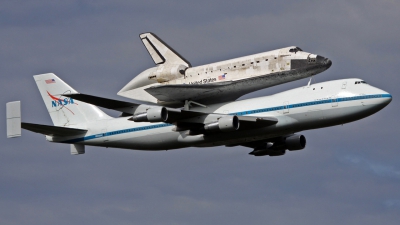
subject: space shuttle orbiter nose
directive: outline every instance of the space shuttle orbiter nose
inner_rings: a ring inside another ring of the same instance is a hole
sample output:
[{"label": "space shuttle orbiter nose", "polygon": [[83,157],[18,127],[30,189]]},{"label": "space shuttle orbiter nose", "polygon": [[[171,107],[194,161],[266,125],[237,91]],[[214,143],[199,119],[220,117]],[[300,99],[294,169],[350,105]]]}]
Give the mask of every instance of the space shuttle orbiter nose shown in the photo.
[{"label": "space shuttle orbiter nose", "polygon": [[326,67],[327,70],[332,64],[332,61],[329,59],[319,55],[317,55],[316,59],[318,64],[325,65]]}]

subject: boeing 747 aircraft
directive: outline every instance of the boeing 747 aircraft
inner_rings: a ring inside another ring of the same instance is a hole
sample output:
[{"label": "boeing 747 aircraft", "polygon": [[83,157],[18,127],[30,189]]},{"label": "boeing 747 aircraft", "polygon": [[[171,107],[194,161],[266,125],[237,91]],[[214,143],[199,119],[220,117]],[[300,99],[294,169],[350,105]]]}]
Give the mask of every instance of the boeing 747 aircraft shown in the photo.
[{"label": "boeing 747 aircraft", "polygon": [[[206,107],[196,106],[189,108],[171,108],[155,105],[136,104],[79,93],[54,74],[50,73],[34,76],[37,85],[54,125],[44,125],[21,122],[20,101],[7,103],[7,137],[16,137],[21,136],[21,128],[46,135],[47,141],[71,145],[71,154],[84,154],[86,145],[129,149],[136,150],[170,150],[188,147],[233,146],[239,145],[252,148],[251,155],[258,156],[268,155],[277,156],[285,154],[287,149],[291,151],[304,149],[306,145],[306,138],[298,132],[343,124],[358,120],[371,115],[382,109],[391,102],[392,97],[389,93],[368,84],[360,79],[345,79],[313,84],[265,97],[207,105]],[[97,106],[122,112],[121,118],[113,118],[107,115],[101,110]]]},{"label": "boeing 747 aircraft", "polygon": [[194,67],[185,59],[153,33],[144,33],[139,36],[157,66],[146,70],[133,79],[118,92],[119,95],[132,99],[164,105],[179,105],[183,102],[188,101],[195,101],[202,104],[208,104],[232,101],[247,93],[284,83],[297,80],[315,75],[324,71],[330,67],[332,63],[329,59],[322,56],[306,52],[295,46],[288,47],[261,53]]}]

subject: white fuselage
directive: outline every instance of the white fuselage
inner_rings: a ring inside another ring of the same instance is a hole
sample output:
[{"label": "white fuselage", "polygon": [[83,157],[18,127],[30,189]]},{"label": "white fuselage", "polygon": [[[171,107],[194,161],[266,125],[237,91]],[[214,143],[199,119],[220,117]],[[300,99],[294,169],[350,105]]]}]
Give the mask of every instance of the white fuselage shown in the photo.
[{"label": "white fuselage", "polygon": [[130,122],[127,117],[108,119],[81,124],[78,128],[87,129],[88,133],[84,136],[67,137],[61,138],[46,136],[49,141],[58,142],[142,150],[164,150],[181,148],[193,146],[202,147],[224,145],[232,145],[271,138],[290,134],[304,130],[319,128],[347,123],[369,116],[383,108],[391,102],[391,95],[384,91],[364,83],[359,79],[345,79],[313,84],[309,86],[301,87],[269,96],[218,104],[209,105],[205,108],[201,107],[192,108],[190,110],[211,113],[263,117],[274,117],[278,118],[278,123],[274,125],[256,129],[244,130],[223,133],[192,135],[187,131],[174,131],[174,125],[165,123]]}]

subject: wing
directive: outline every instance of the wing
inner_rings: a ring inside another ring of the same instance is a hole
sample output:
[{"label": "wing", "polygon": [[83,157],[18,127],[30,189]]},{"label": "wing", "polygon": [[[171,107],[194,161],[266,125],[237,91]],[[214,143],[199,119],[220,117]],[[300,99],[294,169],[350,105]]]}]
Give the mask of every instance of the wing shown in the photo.
[{"label": "wing", "polygon": [[62,96],[70,97],[77,100],[95,105],[101,107],[109,109],[118,109],[130,107],[136,107],[140,105],[140,104],[116,100],[100,97],[85,94],[79,93],[75,93],[77,94],[65,94]]},{"label": "wing", "polygon": [[[189,130],[198,133],[207,133],[207,130],[211,129],[210,127],[216,128],[216,130],[220,129],[224,126],[218,124],[238,121],[237,130],[255,129],[273,125],[279,121],[274,117],[239,116],[231,114],[225,114],[209,112],[203,112],[179,109],[171,108],[166,108],[168,115],[166,121],[153,121],[156,122],[164,122],[174,124],[176,125],[175,131]],[[110,99],[78,93],[79,94],[67,94],[63,95],[81,101],[105,108],[111,109],[126,113],[130,115],[137,115],[145,113],[152,107],[165,108],[160,106],[139,105],[139,104]],[[134,119],[135,116],[129,119],[138,122],[138,121]],[[207,129],[208,126],[210,129]]]}]

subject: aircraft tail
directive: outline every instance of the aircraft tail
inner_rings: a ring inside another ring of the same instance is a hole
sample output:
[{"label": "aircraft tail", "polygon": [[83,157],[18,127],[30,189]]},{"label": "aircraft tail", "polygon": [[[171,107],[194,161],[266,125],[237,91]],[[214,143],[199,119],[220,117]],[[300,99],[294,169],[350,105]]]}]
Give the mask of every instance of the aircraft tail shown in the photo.
[{"label": "aircraft tail", "polygon": [[79,93],[71,87],[53,73],[46,73],[48,74],[35,75],[34,78],[38,87],[47,109],[51,117],[52,121],[55,126],[61,126],[66,127],[95,120],[108,119],[110,117],[94,105],[89,104],[75,100],[72,98],[63,96],[63,94],[68,94]]},{"label": "aircraft tail", "polygon": [[187,67],[191,67],[191,64],[178,53],[173,49],[165,43],[158,37],[154,34],[149,32],[147,33],[140,34],[140,37],[143,43],[147,49],[152,58],[157,65],[162,64],[179,64],[183,65]]}]

